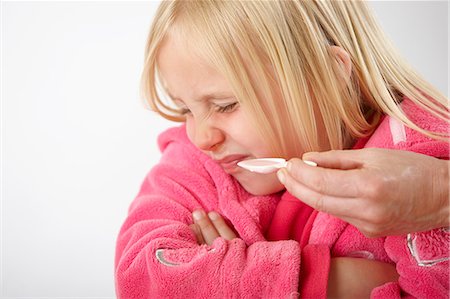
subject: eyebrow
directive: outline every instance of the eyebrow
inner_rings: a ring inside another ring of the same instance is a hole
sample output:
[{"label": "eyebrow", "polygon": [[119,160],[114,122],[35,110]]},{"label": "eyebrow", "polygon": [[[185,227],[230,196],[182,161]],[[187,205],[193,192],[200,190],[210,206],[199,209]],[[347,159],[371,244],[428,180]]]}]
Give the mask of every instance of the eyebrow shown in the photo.
[{"label": "eyebrow", "polygon": [[[199,102],[207,101],[213,99],[225,99],[229,98],[234,97],[234,95],[229,93],[223,92],[218,92],[216,93],[209,93],[202,95],[199,99],[195,99],[194,101]],[[175,101],[175,100],[179,101],[184,102],[181,98],[173,96],[167,89],[166,91],[167,93],[171,99]]]}]

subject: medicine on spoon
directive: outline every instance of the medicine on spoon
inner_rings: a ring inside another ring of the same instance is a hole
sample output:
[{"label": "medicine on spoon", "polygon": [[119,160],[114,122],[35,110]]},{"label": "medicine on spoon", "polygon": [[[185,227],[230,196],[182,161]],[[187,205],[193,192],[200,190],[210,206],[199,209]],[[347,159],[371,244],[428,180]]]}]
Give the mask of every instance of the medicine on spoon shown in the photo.
[{"label": "medicine on spoon", "polygon": [[[286,159],[280,158],[260,158],[258,159],[251,159],[238,162],[237,165],[252,172],[260,173],[264,174],[276,172],[280,168],[286,167],[287,163]],[[315,162],[304,160],[303,162],[311,166],[318,166]]]}]

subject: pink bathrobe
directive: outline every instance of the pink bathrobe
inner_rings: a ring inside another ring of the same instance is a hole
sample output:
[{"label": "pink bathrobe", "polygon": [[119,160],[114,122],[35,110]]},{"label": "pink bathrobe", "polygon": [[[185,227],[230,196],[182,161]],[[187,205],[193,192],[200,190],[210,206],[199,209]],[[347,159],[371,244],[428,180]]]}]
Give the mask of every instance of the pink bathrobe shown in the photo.
[{"label": "pink bathrobe", "polygon": [[[396,264],[400,279],[398,283],[389,283],[375,289],[371,296],[381,298],[406,296],[435,298],[448,297],[448,257],[449,233],[443,229],[397,237],[367,239],[352,226],[326,214],[314,212],[310,215],[312,210],[286,192],[263,196],[250,195],[216,163],[193,146],[186,137],[185,126],[167,130],[160,136],[159,143],[162,153],[161,162],[151,170],[143,183],[140,191],[130,207],[128,216],[120,231],[117,243],[115,266],[116,291],[119,298],[289,298],[299,296],[306,298],[326,297],[326,288],[330,258],[336,256],[348,256],[374,259]],[[442,158],[448,158],[448,144],[426,138],[386,116],[366,146],[406,149]],[[239,238],[229,241],[219,238],[210,246],[197,244],[188,224],[193,223],[192,211],[199,208],[218,211],[238,233]],[[444,131],[449,129],[445,125],[404,101],[405,110],[410,108],[423,126]]]}]

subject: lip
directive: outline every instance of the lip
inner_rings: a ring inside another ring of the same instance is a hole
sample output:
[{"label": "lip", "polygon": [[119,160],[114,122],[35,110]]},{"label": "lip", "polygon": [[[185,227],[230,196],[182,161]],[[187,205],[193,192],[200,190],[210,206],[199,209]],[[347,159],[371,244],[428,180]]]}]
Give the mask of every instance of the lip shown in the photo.
[{"label": "lip", "polygon": [[236,155],[230,155],[225,157],[221,159],[217,159],[216,162],[221,165],[221,166],[224,170],[228,172],[238,168],[237,163],[249,157],[246,155],[234,154]]}]

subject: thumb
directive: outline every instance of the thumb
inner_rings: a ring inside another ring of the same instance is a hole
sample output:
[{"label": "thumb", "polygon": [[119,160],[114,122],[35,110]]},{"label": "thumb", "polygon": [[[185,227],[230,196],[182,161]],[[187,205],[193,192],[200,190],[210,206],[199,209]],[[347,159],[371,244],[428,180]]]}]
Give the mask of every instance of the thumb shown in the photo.
[{"label": "thumb", "polygon": [[336,169],[347,170],[354,169],[362,167],[364,163],[360,150],[330,150],[332,151],[320,152],[309,152],[303,154],[302,159],[312,161],[317,163],[319,167]]}]

